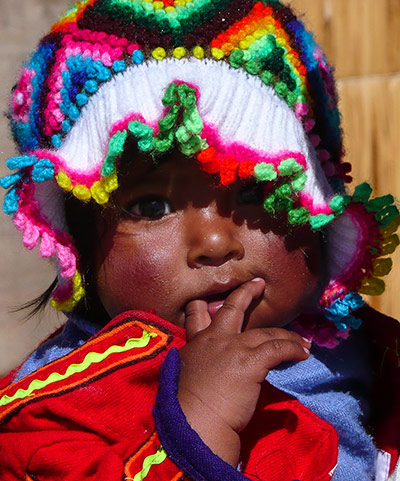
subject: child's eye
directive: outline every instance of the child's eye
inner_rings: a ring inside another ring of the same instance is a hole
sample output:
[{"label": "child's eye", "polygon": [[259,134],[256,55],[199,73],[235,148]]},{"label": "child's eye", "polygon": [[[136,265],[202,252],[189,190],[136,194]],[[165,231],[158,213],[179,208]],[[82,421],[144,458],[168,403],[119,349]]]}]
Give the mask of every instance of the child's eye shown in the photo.
[{"label": "child's eye", "polygon": [[150,196],[152,197],[146,197],[140,198],[133,202],[129,209],[124,209],[125,212],[134,217],[140,218],[157,219],[173,211],[172,207],[168,201],[162,198],[158,197]]},{"label": "child's eye", "polygon": [[240,190],[237,195],[237,200],[238,204],[256,204],[262,202],[264,198],[264,188],[263,184],[254,182],[249,184],[244,185]]}]

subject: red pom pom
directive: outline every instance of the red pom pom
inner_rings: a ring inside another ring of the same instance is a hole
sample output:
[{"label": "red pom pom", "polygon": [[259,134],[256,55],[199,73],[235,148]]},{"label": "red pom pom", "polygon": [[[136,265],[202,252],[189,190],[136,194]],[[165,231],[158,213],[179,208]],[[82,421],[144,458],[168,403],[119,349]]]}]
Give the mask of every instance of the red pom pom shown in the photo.
[{"label": "red pom pom", "polygon": [[197,159],[200,161],[202,170],[208,173],[213,174],[217,173],[220,169],[220,162],[217,156],[217,153],[214,147],[209,147],[197,155]]},{"label": "red pom pom", "polygon": [[229,185],[237,179],[237,174],[239,163],[232,157],[228,157],[221,162],[220,173],[221,184],[225,186]]},{"label": "red pom pom", "polygon": [[244,161],[239,164],[238,171],[238,175],[241,179],[245,179],[253,175],[254,171],[254,163],[251,161]]}]

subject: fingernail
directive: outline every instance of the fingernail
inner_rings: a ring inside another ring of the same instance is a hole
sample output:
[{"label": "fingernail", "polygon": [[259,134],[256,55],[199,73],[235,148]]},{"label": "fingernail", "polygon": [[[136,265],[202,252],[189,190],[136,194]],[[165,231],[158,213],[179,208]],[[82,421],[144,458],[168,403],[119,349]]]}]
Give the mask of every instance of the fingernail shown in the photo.
[{"label": "fingernail", "polygon": [[302,337],[304,341],[306,341],[308,343],[312,344],[312,340],[305,337]]},{"label": "fingernail", "polygon": [[307,353],[305,354],[310,355],[310,352],[307,348],[303,347],[303,350]]},{"label": "fingernail", "polygon": [[253,279],[249,282],[258,282],[264,279],[261,279],[263,278],[257,277]]}]

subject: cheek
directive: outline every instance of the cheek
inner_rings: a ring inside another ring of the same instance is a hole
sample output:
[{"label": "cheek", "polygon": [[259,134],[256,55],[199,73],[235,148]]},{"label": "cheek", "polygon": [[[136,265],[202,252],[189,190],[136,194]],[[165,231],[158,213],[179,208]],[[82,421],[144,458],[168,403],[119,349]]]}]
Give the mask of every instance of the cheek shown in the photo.
[{"label": "cheek", "polygon": [[257,246],[254,251],[256,257],[256,261],[260,267],[256,273],[265,279],[266,285],[263,299],[253,311],[249,319],[248,327],[258,327],[281,326],[285,325],[315,302],[320,273],[320,249],[318,240],[307,245],[289,249],[284,239],[273,234],[267,234],[262,241],[260,237],[259,242],[253,242],[253,246]]},{"label": "cheek", "polygon": [[126,310],[136,309],[149,311],[154,308],[158,314],[160,305],[165,306],[168,302],[169,281],[174,274],[177,263],[171,256],[170,250],[157,244],[156,238],[121,234],[116,233],[111,240],[111,246],[104,250],[106,242],[102,242],[103,254],[98,256],[97,269],[97,284],[99,296],[107,312],[112,317]]}]

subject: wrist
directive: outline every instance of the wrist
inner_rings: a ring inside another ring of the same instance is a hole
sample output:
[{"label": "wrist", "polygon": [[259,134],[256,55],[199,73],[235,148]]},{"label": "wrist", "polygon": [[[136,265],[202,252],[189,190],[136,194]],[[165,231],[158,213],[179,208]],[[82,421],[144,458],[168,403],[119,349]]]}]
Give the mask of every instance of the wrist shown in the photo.
[{"label": "wrist", "polygon": [[193,430],[196,431],[202,440],[211,450],[215,454],[235,468],[238,464],[240,453],[241,444],[239,435],[226,423],[220,418],[212,408],[207,405],[198,397],[189,391],[180,389],[178,395],[178,399],[187,421]]}]

